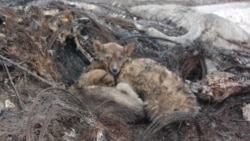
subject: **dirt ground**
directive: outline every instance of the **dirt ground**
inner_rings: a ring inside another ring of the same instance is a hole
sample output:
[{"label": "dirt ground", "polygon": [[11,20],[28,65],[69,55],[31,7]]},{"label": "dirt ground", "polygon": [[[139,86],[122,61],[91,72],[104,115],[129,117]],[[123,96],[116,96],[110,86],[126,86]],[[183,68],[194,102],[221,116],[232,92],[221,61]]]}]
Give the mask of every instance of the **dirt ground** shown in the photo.
[{"label": "dirt ground", "polygon": [[[69,0],[72,1],[89,2],[97,3],[114,4],[128,6],[132,5],[145,4],[153,4],[151,3],[158,4],[162,4],[169,3],[167,4],[173,3],[177,4],[190,5],[199,5],[216,4],[228,2],[235,2],[250,1],[248,0],[177,0],[179,1],[173,0],[136,0],[125,0],[127,1],[121,0]],[[0,0],[0,1],[2,4],[11,5],[22,5],[33,1],[35,0]],[[59,0],[36,0],[42,3],[45,3],[53,1],[61,1]]]},{"label": "dirt ground", "polygon": [[179,1],[173,0],[142,0],[129,0],[125,1],[121,0],[81,0],[79,1],[90,2],[96,2],[111,3],[109,4],[115,3],[123,5],[129,5],[146,4],[153,4],[151,3],[158,4],[173,3],[177,4],[192,5],[199,5],[216,4],[228,2],[234,2],[245,1],[249,1],[247,0],[177,0]]},{"label": "dirt ground", "polygon": [[[116,18],[123,15],[124,9],[115,7],[108,4],[95,4],[105,12],[97,13],[79,8],[56,1],[49,3],[44,7],[40,7],[27,5],[26,1],[22,1],[23,6],[18,6],[20,3],[2,1],[15,6],[10,7],[0,7],[0,85],[0,140],[7,141],[27,141],[45,140],[88,141],[93,140],[100,141],[99,133],[102,133],[106,140],[121,141],[138,141],[150,123],[147,118],[130,123],[121,123],[101,117],[99,112],[93,111],[86,101],[91,102],[91,99],[85,99],[84,93],[72,94],[67,89],[74,84],[86,67],[90,65],[95,56],[94,55],[92,45],[92,40],[97,39],[103,42],[115,41],[123,44],[129,42],[126,38],[133,35],[145,35],[145,34],[135,30],[132,21],[134,17],[125,12],[126,18],[122,19]],[[150,140],[155,141],[173,140],[188,141],[248,141],[250,137],[249,133],[250,129],[249,122],[243,118],[241,109],[243,105],[250,102],[249,89],[246,92],[232,96],[221,102],[217,102],[198,100],[202,108],[200,113],[196,118],[201,127],[203,135],[199,138],[195,127],[189,122],[174,123],[164,128],[153,136]],[[183,47],[178,46],[166,48],[154,40],[142,38],[137,38],[138,44],[132,57],[145,57],[153,59],[180,75],[184,79],[188,79],[191,81],[198,81],[203,79],[201,59],[211,52],[205,51],[207,54],[192,55],[192,49],[199,47],[202,51],[210,44],[199,40],[191,46]],[[185,30],[176,28],[174,24],[170,24],[164,28],[161,23],[141,19],[145,24],[149,24],[159,29],[166,28],[169,34],[174,36],[184,34]],[[235,62],[230,61],[232,56],[220,56],[224,59],[221,63],[221,68],[233,65]],[[249,74],[249,68],[236,68],[228,71],[240,73]],[[231,1],[233,0],[211,1],[195,1],[195,4],[213,3]],[[56,9],[60,12],[53,13]],[[130,4],[128,0],[126,4]],[[111,15],[119,15],[114,17]]]}]

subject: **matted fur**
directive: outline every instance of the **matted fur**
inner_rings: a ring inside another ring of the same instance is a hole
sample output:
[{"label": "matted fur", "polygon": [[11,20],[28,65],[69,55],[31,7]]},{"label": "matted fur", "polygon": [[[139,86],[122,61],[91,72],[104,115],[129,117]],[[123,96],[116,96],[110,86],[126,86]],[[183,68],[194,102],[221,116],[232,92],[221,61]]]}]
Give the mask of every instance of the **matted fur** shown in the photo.
[{"label": "matted fur", "polygon": [[150,59],[135,59],[128,62],[124,65],[117,79],[118,82],[125,82],[129,84],[134,88],[136,92],[140,93],[141,98],[145,101],[146,110],[151,120],[153,120],[158,117],[164,115],[168,111],[175,111],[192,112],[195,114],[197,114],[199,110],[199,107],[196,101],[196,98],[190,90],[188,86],[182,81],[182,79],[175,74],[164,67],[159,65],[158,63]]},{"label": "matted fur", "polygon": [[[121,66],[119,74],[112,74],[117,78],[117,82],[123,82],[127,83],[133,87],[134,89],[140,96],[144,102],[145,109],[148,116],[152,121],[152,123],[146,131],[144,136],[144,140],[145,140],[154,133],[170,123],[175,122],[181,120],[194,119],[195,115],[198,113],[200,108],[197,103],[196,98],[187,85],[183,81],[181,78],[174,73],[170,71],[165,67],[160,65],[156,62],[150,59],[143,58],[141,59],[129,59],[122,61],[122,65],[118,60],[113,59],[112,61],[119,64]],[[125,55],[122,57],[127,58],[128,56],[125,50],[128,48],[126,47],[122,50],[120,45],[113,43],[106,43],[104,48],[100,50],[96,50],[96,54],[101,57],[102,56],[113,56],[111,55],[116,54]],[[112,64],[108,61],[105,62],[112,68]],[[104,68],[108,72],[113,72],[108,68]],[[133,51],[134,46],[127,46]],[[98,63],[103,63],[103,60]],[[173,115],[178,115],[178,119],[176,116]],[[117,47],[118,49],[113,49]]]}]

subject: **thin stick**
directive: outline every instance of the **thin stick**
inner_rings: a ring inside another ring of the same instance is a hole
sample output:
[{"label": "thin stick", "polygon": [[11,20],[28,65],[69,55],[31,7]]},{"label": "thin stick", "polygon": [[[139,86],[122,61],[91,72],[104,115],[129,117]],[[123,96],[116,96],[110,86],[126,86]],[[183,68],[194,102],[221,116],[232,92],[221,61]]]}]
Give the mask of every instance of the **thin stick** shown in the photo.
[{"label": "thin stick", "polygon": [[182,44],[177,42],[166,38],[153,36],[143,35],[131,35],[133,36],[129,36],[121,38],[118,42],[122,44],[126,41],[136,38],[140,38],[144,39],[147,38],[151,39],[164,41],[167,42],[173,43],[177,45],[181,45]]},{"label": "thin stick", "polygon": [[4,66],[9,78],[11,84],[18,99],[20,106],[20,107],[23,112],[24,108],[24,105],[20,97],[19,93],[16,88],[12,80],[12,78],[7,67],[5,63],[3,63]]},{"label": "thin stick", "polygon": [[84,50],[81,45],[77,37],[74,38],[76,45],[77,49],[80,50],[81,53],[91,62],[93,62],[94,58],[93,60],[93,56],[92,58],[91,55]]},{"label": "thin stick", "polygon": [[20,69],[26,72],[37,79],[53,87],[56,87],[56,84],[50,82],[44,79],[36,74],[25,68],[21,66],[17,63],[16,63],[9,59],[1,55],[0,56],[1,59],[6,61],[14,65]]}]

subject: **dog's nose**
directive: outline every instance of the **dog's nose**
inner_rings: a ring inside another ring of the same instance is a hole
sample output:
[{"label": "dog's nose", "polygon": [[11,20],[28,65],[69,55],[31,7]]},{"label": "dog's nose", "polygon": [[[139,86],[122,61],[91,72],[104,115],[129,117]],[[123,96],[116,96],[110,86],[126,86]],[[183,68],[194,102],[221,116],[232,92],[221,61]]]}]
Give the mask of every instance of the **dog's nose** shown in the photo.
[{"label": "dog's nose", "polygon": [[116,68],[112,68],[112,72],[115,73],[119,72],[118,71],[118,69]]},{"label": "dog's nose", "polygon": [[118,74],[119,70],[117,66],[115,65],[114,65],[111,70],[111,71],[114,75]]}]

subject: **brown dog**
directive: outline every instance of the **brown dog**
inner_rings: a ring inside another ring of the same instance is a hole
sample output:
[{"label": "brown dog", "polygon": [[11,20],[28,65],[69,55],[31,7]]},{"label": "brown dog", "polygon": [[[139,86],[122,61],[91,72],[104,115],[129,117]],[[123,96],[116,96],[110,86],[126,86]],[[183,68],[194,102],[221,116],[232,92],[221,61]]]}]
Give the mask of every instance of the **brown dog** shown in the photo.
[{"label": "brown dog", "polygon": [[197,103],[196,98],[187,85],[183,81],[182,79],[175,74],[151,59],[130,59],[129,56],[133,51],[135,44],[130,44],[123,46],[113,42],[104,44],[102,44],[98,41],[94,41],[93,46],[96,53],[99,59],[98,63],[99,69],[103,69],[111,73],[115,77],[117,82],[123,82],[127,83],[132,86],[142,99],[148,116],[152,121],[144,136],[144,140],[163,127],[173,122],[184,120],[194,120],[194,118],[198,113],[200,108]]}]

